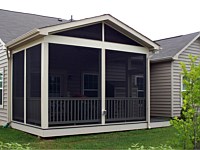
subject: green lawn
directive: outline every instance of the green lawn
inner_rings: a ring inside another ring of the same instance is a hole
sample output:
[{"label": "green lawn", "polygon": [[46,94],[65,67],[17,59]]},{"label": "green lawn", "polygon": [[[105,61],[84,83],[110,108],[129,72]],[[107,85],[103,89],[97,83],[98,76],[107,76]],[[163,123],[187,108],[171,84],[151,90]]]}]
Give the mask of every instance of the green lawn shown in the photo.
[{"label": "green lawn", "polygon": [[38,149],[127,149],[134,143],[140,143],[141,145],[148,146],[158,146],[161,144],[166,144],[171,146],[174,148],[178,148],[173,144],[174,139],[175,129],[171,127],[165,128],[160,128],[148,130],[140,130],[121,132],[117,132],[101,134],[82,135],[76,136],[71,136],[52,138],[40,139],[37,137],[23,132],[8,128],[6,129],[0,127],[0,141],[5,142],[16,142],[21,144],[25,144],[30,143],[30,147]]}]

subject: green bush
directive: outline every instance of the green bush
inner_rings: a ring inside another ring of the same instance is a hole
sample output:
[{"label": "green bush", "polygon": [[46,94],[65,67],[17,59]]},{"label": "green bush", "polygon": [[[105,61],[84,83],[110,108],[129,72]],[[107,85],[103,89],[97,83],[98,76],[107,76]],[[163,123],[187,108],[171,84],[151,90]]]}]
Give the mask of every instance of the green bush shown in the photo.
[{"label": "green bush", "polygon": [[0,141],[0,150],[8,150],[12,149],[21,150],[30,150],[29,144],[22,144],[24,145],[20,144],[11,142],[13,143],[4,143]]}]

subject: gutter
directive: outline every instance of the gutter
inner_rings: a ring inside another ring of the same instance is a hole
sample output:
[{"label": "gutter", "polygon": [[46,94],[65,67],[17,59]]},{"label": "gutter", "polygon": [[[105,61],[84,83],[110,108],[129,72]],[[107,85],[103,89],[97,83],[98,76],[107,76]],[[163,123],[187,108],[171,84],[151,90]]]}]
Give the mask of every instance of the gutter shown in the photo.
[{"label": "gutter", "polygon": [[38,29],[34,29],[20,36],[15,39],[12,40],[5,45],[7,48],[8,49],[9,49],[19,44],[24,42],[28,39],[30,39],[39,35],[40,34],[40,30]]},{"label": "gutter", "polygon": [[154,59],[150,59],[150,62],[153,63],[157,63],[161,62],[172,61],[176,60],[176,58],[170,56],[168,57],[160,58]]}]

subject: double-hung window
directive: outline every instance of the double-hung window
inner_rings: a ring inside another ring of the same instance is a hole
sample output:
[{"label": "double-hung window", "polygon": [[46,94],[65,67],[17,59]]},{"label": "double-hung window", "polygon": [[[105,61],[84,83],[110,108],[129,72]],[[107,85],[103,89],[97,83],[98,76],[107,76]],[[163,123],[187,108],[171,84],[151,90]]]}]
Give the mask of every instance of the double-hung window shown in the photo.
[{"label": "double-hung window", "polygon": [[3,69],[0,69],[0,108],[3,108],[3,74],[4,76],[3,71],[4,73]]},{"label": "double-hung window", "polygon": [[61,77],[60,76],[56,76],[50,75],[49,78],[49,96],[52,97],[60,97],[61,95],[61,88],[60,90],[61,84]]},{"label": "double-hung window", "polygon": [[96,74],[87,74],[89,73],[83,75],[83,95],[89,97],[98,97],[98,75]]},{"label": "double-hung window", "polygon": [[144,77],[142,76],[135,76],[135,84],[137,87],[137,97],[144,97],[145,96],[144,93],[145,95],[144,90]]}]

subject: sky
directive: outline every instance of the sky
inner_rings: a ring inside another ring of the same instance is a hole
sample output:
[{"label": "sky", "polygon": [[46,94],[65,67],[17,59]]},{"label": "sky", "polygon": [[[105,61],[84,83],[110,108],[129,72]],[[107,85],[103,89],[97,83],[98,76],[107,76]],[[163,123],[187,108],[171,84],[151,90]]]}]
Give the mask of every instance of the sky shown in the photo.
[{"label": "sky", "polygon": [[9,10],[42,15],[55,17],[67,19],[71,19],[71,14],[75,20],[96,16],[104,14],[110,14],[152,40],[156,40],[175,36],[187,34],[200,31],[200,0],[1,0],[0,5],[0,9],[4,9]]}]

